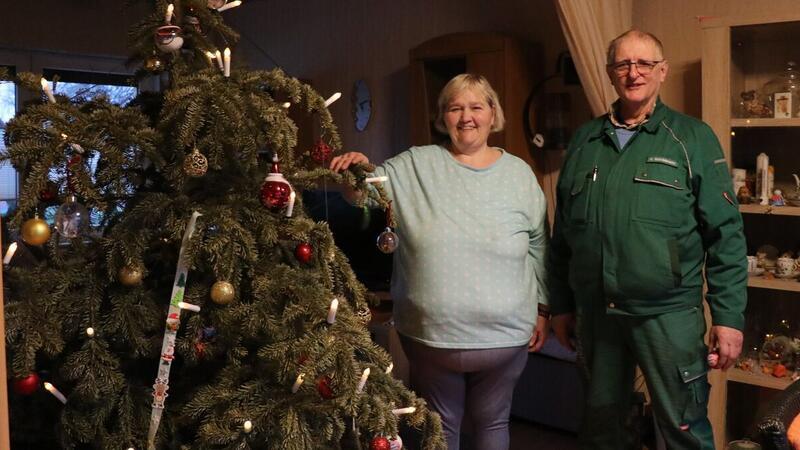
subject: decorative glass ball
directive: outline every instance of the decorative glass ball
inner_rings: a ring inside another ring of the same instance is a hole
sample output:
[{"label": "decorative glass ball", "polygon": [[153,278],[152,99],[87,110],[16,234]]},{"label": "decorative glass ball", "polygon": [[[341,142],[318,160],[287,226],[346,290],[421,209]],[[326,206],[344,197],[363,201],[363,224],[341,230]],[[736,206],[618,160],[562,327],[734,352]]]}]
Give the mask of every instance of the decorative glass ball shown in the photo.
[{"label": "decorative glass ball", "polygon": [[52,203],[56,201],[58,197],[58,185],[52,181],[48,181],[45,186],[46,187],[39,192],[39,200],[44,203]]},{"label": "decorative glass ball", "polygon": [[233,286],[230,282],[224,281],[218,281],[212,285],[210,296],[212,300],[216,303],[222,305],[226,305],[230,303],[234,298],[235,294],[235,290]]},{"label": "decorative glass ball", "polygon": [[326,399],[330,399],[334,397],[334,393],[331,385],[332,379],[326,375],[319,378],[317,382],[317,388],[318,392],[322,398]]},{"label": "decorative glass ball", "polygon": [[208,171],[208,162],[206,157],[195,147],[194,147],[191,153],[185,157],[183,165],[184,172],[191,177],[202,177]]},{"label": "decorative glass ball", "polygon": [[391,450],[402,450],[403,446],[403,442],[400,436],[398,435],[389,440]]},{"label": "decorative glass ball", "polygon": [[380,251],[386,254],[393,253],[397,248],[399,242],[399,238],[396,233],[394,233],[390,227],[386,227],[384,231],[378,236],[377,241],[377,246]]},{"label": "decorative glass ball", "polygon": [[310,244],[306,243],[301,243],[296,246],[295,251],[295,255],[298,261],[302,263],[306,263],[310,262],[313,256],[313,248]]},{"label": "decorative glass ball", "polygon": [[363,325],[367,326],[370,322],[372,318],[371,310],[367,307],[365,307],[357,311],[357,316],[359,320]]},{"label": "decorative glass ball", "polygon": [[371,440],[369,450],[391,450],[391,447],[389,441],[386,437],[382,436],[376,436]]},{"label": "decorative glass ball", "polygon": [[47,223],[43,220],[37,217],[28,220],[22,225],[21,232],[22,238],[25,243],[36,246],[44,244],[49,239],[51,232]]},{"label": "decorative glass ball", "polygon": [[269,173],[262,186],[260,194],[260,198],[263,205],[273,211],[279,210],[285,207],[288,203],[292,190],[290,185],[280,173]]},{"label": "decorative glass ball", "polygon": [[13,382],[12,387],[14,392],[21,395],[30,395],[37,391],[41,383],[40,377],[36,373],[32,373],[27,376],[23,378],[15,379]]},{"label": "decorative glass ball", "polygon": [[126,286],[135,286],[140,284],[142,280],[143,276],[142,270],[136,267],[124,266],[119,269],[118,274],[118,279],[120,283]]},{"label": "decorative glass ball", "polygon": [[158,28],[155,34],[155,42],[157,47],[163,52],[174,52],[180,50],[183,44],[183,40],[181,28],[179,26],[171,25],[166,25]]},{"label": "decorative glass ball", "polygon": [[85,233],[89,226],[90,216],[87,208],[77,201],[75,195],[69,195],[66,202],[61,205],[56,212],[55,219],[55,230],[62,236],[68,238],[75,238]]},{"label": "decorative glass ball", "polygon": [[333,150],[327,143],[320,139],[316,143],[312,149],[310,154],[313,160],[317,163],[322,164],[329,160],[333,152]]}]

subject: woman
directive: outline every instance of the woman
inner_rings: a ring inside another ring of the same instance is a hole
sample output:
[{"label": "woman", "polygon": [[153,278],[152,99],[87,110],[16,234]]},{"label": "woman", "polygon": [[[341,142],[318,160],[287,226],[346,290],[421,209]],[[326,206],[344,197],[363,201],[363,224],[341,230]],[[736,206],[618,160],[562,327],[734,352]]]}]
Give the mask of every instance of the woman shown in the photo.
[{"label": "woman", "polygon": [[[533,173],[525,161],[487,144],[489,134],[503,129],[504,117],[497,95],[483,76],[461,74],[452,79],[440,92],[436,128],[449,135],[449,144],[414,147],[390,159],[376,169],[375,176],[389,176],[384,186],[393,203],[400,245],[395,254],[391,289],[394,302],[394,320],[410,365],[410,385],[441,415],[449,450],[458,450],[461,421],[466,409],[472,424],[475,450],[506,450],[509,444],[508,425],[513,389],[527,361],[527,349],[539,351],[546,337],[548,326],[544,257],[547,241],[545,199]],[[338,172],[354,164],[369,163],[366,156],[355,151],[334,158],[329,168]]]}]

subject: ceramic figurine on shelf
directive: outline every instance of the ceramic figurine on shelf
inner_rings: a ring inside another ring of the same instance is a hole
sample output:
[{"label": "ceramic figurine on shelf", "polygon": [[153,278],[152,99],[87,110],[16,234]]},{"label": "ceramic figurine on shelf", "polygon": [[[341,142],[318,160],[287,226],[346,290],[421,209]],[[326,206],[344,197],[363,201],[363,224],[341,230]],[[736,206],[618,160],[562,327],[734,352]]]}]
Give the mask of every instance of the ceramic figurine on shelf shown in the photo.
[{"label": "ceramic figurine on shelf", "polygon": [[763,102],[758,99],[758,94],[755,90],[751,90],[740,93],[742,99],[741,104],[742,110],[746,117],[762,118],[767,117],[772,117],[772,109]]},{"label": "ceramic figurine on shelf", "polygon": [[785,204],[784,199],[782,195],[782,191],[778,189],[774,190],[769,202],[771,206],[785,206]]},{"label": "ceramic figurine on shelf", "polygon": [[747,184],[743,184],[739,189],[737,193],[737,199],[740,204],[748,204],[752,202],[752,194]]}]

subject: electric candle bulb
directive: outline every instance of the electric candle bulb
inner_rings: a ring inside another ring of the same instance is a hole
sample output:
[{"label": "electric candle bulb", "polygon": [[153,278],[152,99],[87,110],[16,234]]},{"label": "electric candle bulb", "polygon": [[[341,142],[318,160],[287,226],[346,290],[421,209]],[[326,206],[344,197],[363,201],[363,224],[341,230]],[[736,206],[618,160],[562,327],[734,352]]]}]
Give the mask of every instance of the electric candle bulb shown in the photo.
[{"label": "electric candle bulb", "polygon": [[335,321],[336,314],[338,309],[338,299],[334,298],[331,303],[330,306],[326,321],[327,321],[327,323],[332,325]]},{"label": "electric candle bulb", "polygon": [[3,259],[3,264],[7,266],[10,262],[17,249],[18,244],[15,242],[10,244],[5,255]]},{"label": "electric candle bulb", "polygon": [[94,337],[95,333],[95,331],[92,327],[88,327],[86,330],[86,332],[87,336],[92,337]]},{"label": "electric candle bulb", "polygon": [[217,9],[218,12],[222,12],[228,9],[232,9],[233,8],[241,5],[243,1],[239,0],[235,0],[224,5]]},{"label": "electric candle bulb", "polygon": [[224,70],[223,60],[222,59],[222,55],[220,51],[218,49],[215,53],[215,58],[217,62],[217,64],[220,70]]},{"label": "electric candle bulb", "polygon": [[336,101],[342,96],[341,92],[336,92],[324,102],[326,108],[327,107],[328,107]]},{"label": "electric candle bulb", "polygon": [[296,196],[296,194],[293,190],[290,194],[287,209],[285,216],[288,217],[292,217],[293,210],[295,202]]},{"label": "electric candle bulb", "polygon": [[45,389],[49,392],[60,401],[63,403],[61,404],[66,404],[67,400],[65,396],[54,386],[50,383],[45,381],[44,385]]},{"label": "electric candle bulb", "polygon": [[379,176],[377,177],[369,177],[365,179],[366,184],[367,183],[380,183],[388,181],[388,176]]},{"label": "electric candle bulb", "polygon": [[179,308],[189,310],[195,312],[200,312],[201,308],[200,306],[189,303],[183,302],[179,302],[178,305]]},{"label": "electric candle bulb", "polygon": [[42,87],[43,92],[45,93],[51,103],[56,103],[56,100],[53,94],[53,92],[48,82],[45,78],[41,78],[40,82]]},{"label": "electric candle bulb", "polygon": [[208,61],[209,65],[214,65],[214,61],[216,57],[215,53],[214,53],[210,51],[205,51],[204,53]]},{"label": "electric candle bulb", "polygon": [[284,102],[281,106],[286,109],[288,109],[291,105],[291,103],[289,102]]},{"label": "electric candle bulb", "polygon": [[393,368],[393,363],[390,363],[388,367],[385,370],[385,374],[388,374],[392,372]]},{"label": "electric candle bulb", "polygon": [[305,375],[306,374],[302,373],[297,376],[297,377],[292,387],[292,393],[296,393],[299,389],[302,384],[303,384]]},{"label": "electric candle bulb", "polygon": [[408,407],[404,408],[394,409],[392,411],[393,414],[398,415],[414,413],[417,409],[414,407]]},{"label": "electric candle bulb", "polygon": [[224,72],[224,76],[229,78],[230,74],[231,52],[227,46],[224,50],[223,56]]},{"label": "electric candle bulb", "polygon": [[250,433],[252,430],[252,423],[250,420],[246,420],[243,425],[243,429],[245,433]]},{"label": "electric candle bulb", "polygon": [[168,24],[172,23],[171,22],[174,10],[174,5],[170,3],[167,7],[165,17],[165,22]]},{"label": "electric candle bulb", "polygon": [[362,373],[361,377],[357,386],[356,392],[359,393],[363,392],[363,390],[368,379],[370,374],[370,368],[365,368],[363,372]]}]

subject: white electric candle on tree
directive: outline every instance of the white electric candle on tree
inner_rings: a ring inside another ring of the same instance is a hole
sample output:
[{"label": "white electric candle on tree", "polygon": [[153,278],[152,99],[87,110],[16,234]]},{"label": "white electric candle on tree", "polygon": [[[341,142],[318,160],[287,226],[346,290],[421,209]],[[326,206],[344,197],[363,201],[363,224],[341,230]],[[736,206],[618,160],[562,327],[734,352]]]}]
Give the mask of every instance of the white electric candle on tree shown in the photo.
[{"label": "white electric candle on tree", "polygon": [[287,208],[285,216],[288,217],[292,217],[293,211],[294,206],[296,198],[296,194],[293,190],[290,194]]},{"label": "white electric candle on tree", "polygon": [[380,183],[388,181],[388,176],[379,176],[377,177],[369,177],[365,179],[366,184],[367,183]]},{"label": "white electric candle on tree", "polygon": [[224,72],[224,76],[229,78],[230,74],[231,52],[227,46],[224,50],[223,54]]},{"label": "white electric candle on tree", "polygon": [[243,2],[240,0],[235,0],[224,5],[217,9],[218,12],[222,12],[229,9],[240,6]]},{"label": "white electric candle on tree", "polygon": [[204,53],[207,58],[209,65],[214,66],[214,61],[216,57],[215,53],[214,53],[210,51],[205,51],[205,53]]},{"label": "white electric candle on tree", "polygon": [[392,372],[393,368],[393,363],[390,363],[388,367],[385,370],[385,374],[388,374]]},{"label": "white electric candle on tree", "polygon": [[42,87],[43,92],[45,93],[51,103],[56,103],[56,99],[55,98],[52,90],[48,82],[45,78],[41,78],[40,82]]},{"label": "white electric candle on tree", "polygon": [[218,66],[221,71],[224,70],[223,60],[222,59],[222,55],[220,51],[218,50],[217,49],[215,53],[215,57]]},{"label": "white electric candle on tree", "polygon": [[404,408],[400,408],[391,410],[393,414],[398,415],[414,413],[417,409],[414,407],[408,407]]},{"label": "white electric candle on tree", "polygon": [[341,92],[336,92],[324,102],[326,108],[327,107],[328,107],[336,101],[342,96]]},{"label": "white electric candle on tree", "polygon": [[339,302],[337,298],[334,298],[331,303],[330,306],[326,321],[327,321],[327,323],[332,325],[335,321],[336,316],[338,308],[338,304]]},{"label": "white electric candle on tree", "polygon": [[61,404],[66,404],[67,400],[65,396],[54,386],[50,383],[45,381],[44,385],[45,389],[49,392],[60,401],[63,403]]},{"label": "white electric candle on tree", "polygon": [[178,307],[185,310],[189,310],[195,312],[200,312],[201,308],[200,306],[194,304],[183,302],[178,302]]},{"label": "white electric candle on tree", "polygon": [[18,244],[15,242],[10,244],[5,255],[3,259],[3,263],[4,265],[8,265],[13,257],[17,249]]},{"label": "white electric candle on tree", "polygon": [[358,383],[356,391],[358,393],[362,393],[370,374],[370,368],[365,368]]},{"label": "white electric candle on tree", "polygon": [[174,10],[174,6],[171,2],[167,7],[166,9],[165,20],[166,24],[171,24],[171,22]]},{"label": "white electric candle on tree", "polygon": [[306,374],[302,373],[297,376],[297,377],[291,389],[292,393],[296,393],[299,389],[302,384],[303,384],[305,375]]},{"label": "white electric candle on tree", "polygon": [[244,422],[243,427],[243,431],[246,433],[250,433],[252,430],[253,426],[251,421],[249,420],[248,420]]}]

